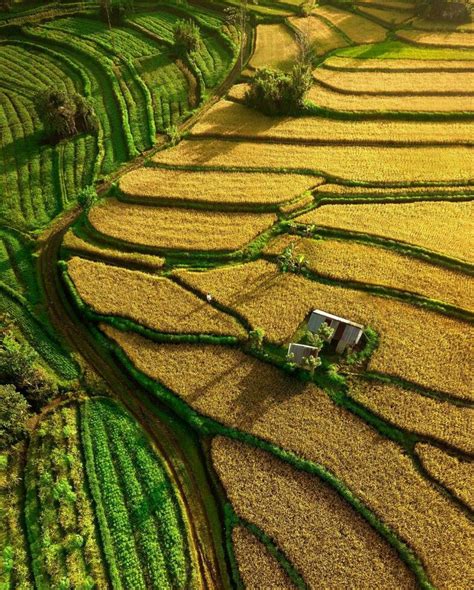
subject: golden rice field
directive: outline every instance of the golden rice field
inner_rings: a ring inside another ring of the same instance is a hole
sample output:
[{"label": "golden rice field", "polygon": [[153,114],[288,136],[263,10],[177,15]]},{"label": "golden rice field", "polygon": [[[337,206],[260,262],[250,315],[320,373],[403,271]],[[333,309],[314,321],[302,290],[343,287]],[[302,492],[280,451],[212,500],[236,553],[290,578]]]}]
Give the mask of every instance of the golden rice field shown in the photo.
[{"label": "golden rice field", "polygon": [[255,48],[253,55],[250,61],[250,66],[254,68],[272,67],[282,69],[289,69],[299,55],[299,49],[294,37],[289,27],[284,24],[262,24],[257,26]]},{"label": "golden rice field", "polygon": [[[165,204],[167,200],[197,202],[209,204],[224,203],[239,205],[276,205],[294,198],[311,188],[315,187],[323,181],[319,176],[304,176],[293,174],[264,173],[239,171],[230,173],[206,171],[174,170],[150,167],[133,171],[123,176],[120,181],[120,190],[123,197],[127,200],[153,204],[154,200]],[[215,126],[211,122],[206,129],[212,133]]]},{"label": "golden rice field", "polygon": [[[349,309],[352,321],[371,327],[377,331],[380,337],[379,346],[371,358],[369,365],[370,369],[410,380],[426,387],[444,391],[460,398],[473,399],[472,382],[459,358],[471,358],[474,329],[472,325],[408,303],[356,290],[315,282],[297,275],[280,273],[276,265],[260,260],[252,263],[202,272],[175,271],[182,281],[204,293],[211,293],[216,301],[238,312],[254,327],[263,327],[270,342],[281,344],[289,341],[312,309],[322,309],[339,316],[346,317]],[[431,338],[436,342],[435,346],[426,347],[426,341]],[[450,365],[450,372],[440,372],[440,366]]]},{"label": "golden rice field", "polygon": [[165,259],[161,257],[152,255],[130,252],[124,252],[120,250],[99,247],[87,241],[80,238],[70,229],[65,235],[63,239],[62,245],[70,251],[92,257],[109,261],[113,263],[116,262],[119,264],[135,266],[142,266],[152,270],[158,270],[164,265]]},{"label": "golden rice field", "polygon": [[470,195],[474,196],[474,189],[473,185],[457,186],[444,185],[438,186],[392,188],[385,188],[381,186],[376,187],[358,186],[350,186],[338,184],[325,183],[314,191],[317,196],[326,197],[330,199],[335,198],[349,197],[366,198],[389,197],[399,197],[401,201],[405,197],[419,197],[442,196]]},{"label": "golden rice field", "polygon": [[250,532],[243,526],[236,526],[232,532],[232,539],[234,552],[238,563],[239,571],[246,589],[251,590],[260,590],[266,587],[282,590],[291,590],[296,588],[278,562],[276,558],[271,555],[264,545]]},{"label": "golden rice field", "polygon": [[326,239],[314,240],[285,235],[275,240],[266,251],[270,253],[280,254],[289,243],[295,244],[295,253],[304,256],[309,269],[317,274],[340,281],[351,281],[401,290],[472,311],[474,307],[474,277],[429,263],[409,256],[404,256],[394,251],[351,241]]},{"label": "golden rice field", "polygon": [[98,314],[122,317],[131,320],[156,331],[177,334],[215,334],[236,336],[242,338],[245,334],[236,321],[231,317],[220,312],[173,282],[165,278],[81,258],[73,257],[68,263],[68,273],[82,301]]},{"label": "golden rice field", "polygon": [[474,510],[474,460],[465,458],[459,458],[431,445],[418,443],[416,446],[416,451],[421,460],[423,465],[432,476],[441,483],[457,497],[463,501],[472,510]]},{"label": "golden rice field", "polygon": [[326,19],[333,25],[344,33],[355,43],[374,43],[382,41],[386,38],[388,30],[372,21],[353,13],[330,6],[326,5],[324,6],[318,6],[311,14],[322,17]]},{"label": "golden rice field", "polygon": [[365,14],[369,17],[373,17],[384,24],[389,26],[394,25],[398,25],[405,22],[413,17],[413,13],[410,11],[390,10],[386,10],[379,8],[375,8],[369,7],[362,5],[358,5],[358,9],[361,13]]},{"label": "golden rice field", "polygon": [[[308,92],[307,99],[313,102],[318,106],[332,110],[352,112],[430,112],[434,113],[441,112],[473,112],[473,98],[469,96],[438,96],[434,95],[418,96],[393,96],[365,94],[366,95],[346,94],[326,88],[316,83]],[[417,73],[411,75],[416,77]]]},{"label": "golden rice field", "polygon": [[345,47],[348,45],[347,41],[335,28],[331,27],[328,23],[314,15],[306,17],[292,17],[288,19],[291,24],[302,33],[311,45],[313,50],[317,56],[321,56],[335,49]]},{"label": "golden rice field", "polygon": [[154,162],[171,165],[231,166],[240,167],[259,167],[285,169],[290,171],[303,168],[347,180],[381,183],[423,182],[465,182],[471,178],[473,174],[471,159],[472,151],[467,147],[430,147],[420,146],[415,149],[411,148],[351,145],[347,146],[341,145],[329,146],[287,145],[283,150],[279,144],[270,144],[203,139],[188,141],[184,141],[174,148],[157,153],[153,158]]},{"label": "golden rice field", "polygon": [[[272,226],[277,217],[273,214],[240,213],[188,209],[184,208],[153,207],[122,202],[115,199],[109,199],[101,205],[93,209],[89,216],[89,220],[94,229],[104,235],[135,245],[161,249],[173,249],[230,251],[242,248],[264,231]],[[124,226],[124,218],[128,223]]]},{"label": "golden rice field", "polygon": [[350,396],[367,408],[384,419],[400,428],[419,435],[433,438],[457,448],[462,452],[468,454],[474,454],[474,441],[472,435],[472,425],[474,418],[474,408],[455,406],[449,402],[436,399],[425,396],[415,391],[402,388],[393,384],[375,380],[354,379],[350,383]]},{"label": "golden rice field", "polygon": [[473,217],[474,207],[472,201],[462,202],[455,202],[437,201],[439,202],[386,203],[326,205],[311,211],[297,218],[299,222],[306,224],[315,224],[319,227],[338,229],[371,235],[421,247],[434,252],[471,263],[474,261],[471,238],[474,227]]},{"label": "golden rice field", "polygon": [[326,467],[389,526],[408,543],[422,561],[433,584],[442,588],[456,588],[468,590],[472,549],[469,539],[474,527],[466,515],[428,483],[418,472],[411,460],[398,445],[384,437],[343,408],[334,404],[323,391],[310,384],[301,383],[272,367],[244,354],[238,350],[220,346],[163,345],[149,341],[135,334],[119,332],[107,325],[101,329],[120,346],[138,369],[171,389],[196,410],[217,420],[264,438]]},{"label": "golden rice field", "polygon": [[437,31],[423,31],[407,29],[408,30],[398,30],[396,34],[401,39],[412,43],[416,43],[421,45],[460,48],[474,48],[474,39],[472,33]]},{"label": "golden rice field", "polygon": [[[416,584],[411,574],[392,548],[376,533],[374,529],[346,504],[336,492],[316,477],[296,470],[268,453],[229,439],[217,437],[212,442],[212,456],[213,464],[236,511],[242,517],[258,526],[275,541],[303,577],[309,588],[344,588],[349,578],[353,588],[415,589]],[[278,588],[278,586],[263,585],[259,588]]]},{"label": "golden rice field", "polygon": [[353,58],[335,55],[327,58],[320,67],[326,69],[363,72],[368,71],[378,71],[382,72],[387,71],[401,72],[406,71],[413,73],[432,71],[441,73],[445,71],[466,71],[470,72],[474,71],[474,65],[470,61],[454,60],[401,59],[379,59],[373,58],[369,59]]},{"label": "golden rice field", "polygon": [[[377,142],[443,143],[471,142],[474,134],[474,124],[470,122],[429,122],[354,120],[338,120],[320,117],[269,117],[255,110],[238,103],[222,100],[215,105],[192,129],[192,136],[217,136],[237,138],[246,137],[306,142],[309,138],[312,142]],[[189,177],[188,183],[193,182],[193,174],[197,174],[198,179],[209,175],[211,181],[220,181],[217,186],[204,189],[192,186],[195,195],[200,195],[200,191],[217,191],[221,202],[226,202],[225,190],[232,192],[232,186],[227,186],[232,180],[232,174],[224,175],[218,172],[194,173],[186,172],[180,174],[184,178]],[[161,185],[160,181],[153,182],[153,177],[146,168],[146,174],[133,172],[125,176],[121,183],[122,191],[133,196],[140,190],[144,191],[149,186]],[[278,178],[280,179],[280,195],[285,186],[286,175],[275,178],[275,189],[278,190]],[[249,190],[255,192],[257,186],[267,183],[264,176],[255,178],[257,182]],[[249,175],[239,173],[237,177],[245,188],[246,181]],[[165,170],[164,181],[173,174],[177,175],[179,172]],[[294,182],[295,176],[288,175],[288,183]],[[170,190],[166,185],[160,189],[163,193]],[[182,190],[182,194],[187,194],[187,183]],[[269,174],[269,184],[273,180]],[[250,174],[249,185],[253,178]],[[155,174],[162,171],[156,170]]]},{"label": "golden rice field", "polygon": [[338,92],[354,94],[387,95],[415,94],[440,95],[448,94],[469,95],[473,101],[474,91],[474,72],[466,71],[459,73],[455,72],[435,71],[411,73],[395,71],[391,72],[374,72],[370,71],[360,72],[333,71],[318,67],[314,72],[314,76],[317,81]]}]

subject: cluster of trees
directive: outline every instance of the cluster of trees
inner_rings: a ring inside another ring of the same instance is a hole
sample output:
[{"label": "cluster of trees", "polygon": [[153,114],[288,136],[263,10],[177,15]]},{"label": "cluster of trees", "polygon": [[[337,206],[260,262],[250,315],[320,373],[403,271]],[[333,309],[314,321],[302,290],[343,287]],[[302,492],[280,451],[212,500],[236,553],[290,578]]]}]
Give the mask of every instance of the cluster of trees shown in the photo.
[{"label": "cluster of trees", "polygon": [[180,19],[175,23],[173,31],[174,40],[174,44],[178,52],[191,53],[199,50],[202,41],[200,30],[197,24],[190,19]]},{"label": "cluster of trees", "polygon": [[26,423],[30,415],[30,411],[38,411],[53,397],[57,395],[58,391],[57,385],[39,364],[39,356],[29,344],[20,341],[15,335],[13,325],[6,317],[0,320],[0,449],[4,449],[26,436]]},{"label": "cluster of trees", "polygon": [[245,96],[245,100],[248,105],[270,116],[298,114],[303,109],[305,96],[312,85],[311,65],[307,63],[301,62],[295,64],[289,72],[284,72],[269,68],[262,68],[257,71]]},{"label": "cluster of trees", "polygon": [[35,98],[35,105],[38,113],[43,123],[48,138],[52,143],[82,133],[92,133],[97,131],[98,127],[97,119],[91,101],[76,93],[73,94],[68,92],[51,87],[38,93]]},{"label": "cluster of trees", "polygon": [[461,2],[456,2],[445,0],[419,0],[417,7],[419,13],[428,18],[434,20],[441,20],[456,23],[467,23],[471,21],[471,16],[467,5]]}]

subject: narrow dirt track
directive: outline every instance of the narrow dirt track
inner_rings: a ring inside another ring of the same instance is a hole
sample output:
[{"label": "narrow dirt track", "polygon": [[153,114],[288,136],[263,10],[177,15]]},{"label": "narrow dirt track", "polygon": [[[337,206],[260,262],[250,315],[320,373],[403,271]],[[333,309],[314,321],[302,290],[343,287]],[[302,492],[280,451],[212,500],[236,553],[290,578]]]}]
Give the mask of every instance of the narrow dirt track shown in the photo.
[{"label": "narrow dirt track", "polygon": [[[134,381],[118,361],[95,340],[86,323],[66,297],[57,262],[64,235],[82,212],[77,208],[64,214],[41,236],[38,263],[38,274],[44,293],[47,310],[54,328],[62,337],[71,350],[77,352],[89,367],[101,377],[115,395],[131,413],[148,434],[168,465],[173,482],[184,505],[189,526],[191,552],[195,552],[201,589],[232,589],[228,565],[225,558],[222,519],[218,519],[219,505],[212,478],[208,472],[206,462],[198,437],[151,394]],[[181,132],[186,131],[218,100],[225,94],[240,74],[239,58],[224,82],[214,91],[213,96],[200,111],[181,125]],[[155,147],[126,165],[113,175],[113,181],[127,171],[142,165],[146,157],[164,145],[164,139],[160,138]],[[242,50],[246,62],[251,50],[251,34],[248,28]],[[107,183],[98,187],[98,192],[104,193],[111,184]],[[184,431],[187,435],[186,445],[181,439]],[[170,425],[181,423],[181,428]],[[196,462],[196,453],[201,456]]]}]

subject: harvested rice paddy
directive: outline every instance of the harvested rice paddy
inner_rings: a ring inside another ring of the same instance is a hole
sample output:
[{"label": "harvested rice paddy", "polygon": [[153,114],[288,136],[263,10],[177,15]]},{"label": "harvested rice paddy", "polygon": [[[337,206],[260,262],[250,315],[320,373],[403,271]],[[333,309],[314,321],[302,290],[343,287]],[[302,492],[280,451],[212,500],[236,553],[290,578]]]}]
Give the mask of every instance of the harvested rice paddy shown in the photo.
[{"label": "harvested rice paddy", "polygon": [[471,433],[474,416],[474,408],[457,406],[446,400],[430,397],[415,390],[405,389],[400,386],[378,380],[353,379],[350,383],[350,396],[362,405],[392,424],[407,431],[412,432],[422,437],[427,437],[456,448],[463,453],[474,455],[474,443]]},{"label": "harvested rice paddy", "polygon": [[474,461],[471,459],[457,457],[429,444],[417,444],[416,451],[421,460],[424,467],[436,480],[442,484],[452,493],[463,502],[472,510],[474,510]]},{"label": "harvested rice paddy", "polygon": [[285,70],[290,68],[299,55],[299,49],[290,28],[283,24],[268,24],[258,25],[256,32],[256,37],[255,50],[250,62],[250,66],[256,69],[266,67],[271,67]]},{"label": "harvested rice paddy", "polygon": [[277,144],[270,144],[204,139],[184,141],[172,149],[157,153],[153,158],[155,162],[168,165],[213,166],[243,168],[273,168],[291,171],[303,169],[347,180],[381,183],[426,182],[465,182],[473,177],[472,150],[466,147],[430,147],[420,146],[415,149],[394,147],[348,146],[321,146],[287,145],[284,150]]},{"label": "harvested rice paddy", "polygon": [[246,588],[250,590],[259,590],[267,586],[271,588],[282,590],[291,590],[297,587],[291,581],[277,560],[268,550],[263,543],[256,538],[248,529],[241,525],[235,527],[232,532],[232,540],[234,552],[238,563],[239,571]]},{"label": "harvested rice paddy", "polygon": [[338,92],[350,94],[397,95],[434,95],[441,96],[445,95],[454,96],[468,95],[474,99],[474,72],[464,71],[460,73],[443,71],[417,72],[415,76],[410,72],[349,72],[333,71],[318,67],[313,74],[318,83]]},{"label": "harvested rice paddy", "polygon": [[[407,112],[430,113],[441,113],[470,112],[474,111],[472,96],[418,95],[400,96],[396,95],[370,94],[345,94],[315,83],[308,93],[306,97],[319,107],[335,111],[377,113],[403,113]],[[416,77],[417,73],[412,75]]]},{"label": "harvested rice paddy", "polygon": [[[297,275],[281,273],[273,263],[258,261],[249,264],[201,272],[175,271],[180,280],[203,293],[211,293],[217,302],[239,313],[255,328],[263,328],[270,342],[281,344],[288,342],[313,309],[321,309],[342,317],[350,308],[352,321],[371,327],[379,334],[380,342],[369,363],[369,369],[410,380],[425,387],[443,391],[464,399],[473,399],[472,383],[462,364],[454,362],[458,358],[471,358],[474,329],[472,325],[408,303],[358,290],[312,281]],[[440,373],[439,365],[450,361],[450,373]],[[438,342],[435,347],[426,348],[428,334]],[[438,339],[437,334],[443,334],[443,339]]]},{"label": "harvested rice paddy", "polygon": [[312,13],[312,14],[323,18],[345,34],[349,39],[355,43],[373,43],[383,41],[387,35],[387,29],[372,21],[351,12],[346,11],[330,6],[327,5],[323,6],[318,6]]},{"label": "harvested rice paddy", "polygon": [[368,59],[344,57],[335,55],[330,57],[323,62],[322,68],[327,69],[358,72],[375,71],[383,72],[388,71],[400,72],[421,73],[428,71],[434,71],[440,74],[446,72],[470,72],[474,71],[474,65],[470,61],[454,60],[434,60],[398,59]]},{"label": "harvested rice paddy", "polygon": [[344,282],[353,282],[362,284],[379,286],[389,289],[394,289],[414,294],[468,310],[474,310],[474,277],[448,269],[386,249],[346,240],[319,239],[296,239],[291,236],[284,236],[271,245],[272,251],[279,255],[289,243],[294,243],[295,255],[303,255],[309,270],[321,276]]},{"label": "harvested rice paddy", "polygon": [[[330,588],[343,588],[349,578],[355,588],[415,589],[416,585],[407,568],[389,545],[376,534],[375,530],[344,502],[336,492],[316,477],[296,470],[268,453],[229,439],[218,437],[213,440],[212,449],[213,464],[238,515],[256,525],[274,540],[310,587],[319,587],[324,581],[324,586]],[[364,563],[368,567],[358,568],[358,563]]]},{"label": "harvested rice paddy", "polygon": [[[131,172],[122,177],[120,183],[121,198],[138,202],[164,204],[168,201],[184,201],[190,205],[194,203],[216,204],[220,203],[236,205],[276,205],[294,198],[321,183],[322,179],[316,176],[303,176],[295,174],[284,175],[268,172],[262,173],[254,172],[248,173],[241,171],[230,173],[208,171],[174,170],[149,167]],[[198,124],[198,128],[203,124]]]},{"label": "harvested rice paddy", "polygon": [[[470,122],[432,122],[353,120],[338,120],[321,117],[269,117],[239,103],[223,100],[216,104],[192,129],[192,135],[198,137],[246,138],[305,143],[333,143],[337,144],[370,142],[423,144],[451,142],[471,143],[474,132],[474,124]],[[225,203],[224,189],[231,193],[233,188],[226,185],[233,179],[232,175],[207,172],[196,176],[202,180],[206,174],[211,179],[216,179],[216,184],[205,190],[215,190],[219,192],[218,198]],[[135,186],[142,187],[155,184],[152,180],[148,181],[148,169],[144,169],[141,175],[133,172],[123,178],[121,182],[122,191],[133,193],[133,189],[128,188],[129,179],[133,179]],[[193,173],[187,172],[182,174],[180,189],[182,194],[186,194],[187,187],[186,182],[192,183]],[[280,194],[284,187],[284,181],[295,182],[297,177],[289,175],[275,177],[275,185],[280,178]],[[246,179],[253,187],[253,192],[259,184],[256,176],[257,182],[251,184],[252,176],[242,174],[242,179],[238,178],[244,188]],[[180,173],[166,170],[162,177],[165,182],[170,175],[173,183],[173,176]],[[269,175],[269,187],[273,178]],[[193,186],[195,196],[198,188]],[[161,185],[160,179],[155,185]],[[266,185],[267,179],[261,184]]]},{"label": "harvested rice paddy", "polygon": [[379,516],[381,520],[403,538],[423,561],[426,571],[434,584],[467,589],[466,580],[470,575],[472,525],[466,515],[435,489],[418,473],[411,460],[397,444],[385,438],[345,409],[334,404],[325,393],[313,385],[300,382],[270,366],[235,350],[223,346],[162,345],[146,340],[135,334],[120,332],[104,325],[103,331],[120,345],[138,369],[171,389],[198,412],[261,437],[326,467]]},{"label": "harvested rice paddy", "polygon": [[311,15],[307,17],[293,17],[288,19],[292,26],[305,36],[314,52],[317,56],[321,56],[335,49],[345,47],[349,44],[347,39],[334,27],[329,24],[324,20],[315,15]]},{"label": "harvested rice paddy", "polygon": [[395,198],[401,201],[405,198],[408,199],[418,198],[426,200],[430,198],[437,199],[444,199],[449,196],[455,197],[458,196],[474,196],[474,185],[456,186],[445,185],[437,186],[406,187],[400,188],[394,187],[386,188],[382,186],[375,187],[359,186],[350,186],[338,184],[325,183],[315,190],[316,198],[323,198],[328,200],[349,198],[361,200],[366,199],[380,200],[382,198],[386,199]]},{"label": "harvested rice paddy", "polygon": [[[186,249],[190,250],[227,251],[237,250],[244,247],[261,233],[272,226],[277,217],[273,214],[243,213],[231,213],[215,211],[195,210],[184,208],[157,208],[137,204],[125,203],[111,198],[100,206],[92,210],[89,216],[90,225],[102,235],[131,244],[161,251]],[[123,219],[127,219],[127,228],[123,226]]]},{"label": "harvested rice paddy", "polygon": [[436,253],[473,263],[471,236],[473,232],[473,201],[461,202],[438,201],[437,202],[389,203],[326,205],[298,217],[298,221],[305,224],[314,224],[319,227],[353,232],[370,235],[420,247]]},{"label": "harvested rice paddy", "polygon": [[474,49],[474,39],[472,33],[464,33],[452,32],[436,31],[398,30],[397,35],[401,40],[422,45],[440,47],[463,48]]},{"label": "harvested rice paddy", "polygon": [[243,332],[233,318],[219,312],[197,297],[167,279],[102,263],[74,257],[68,262],[68,273],[81,300],[97,314],[114,316],[131,320],[158,332],[172,333],[203,334],[201,333],[242,336]]}]

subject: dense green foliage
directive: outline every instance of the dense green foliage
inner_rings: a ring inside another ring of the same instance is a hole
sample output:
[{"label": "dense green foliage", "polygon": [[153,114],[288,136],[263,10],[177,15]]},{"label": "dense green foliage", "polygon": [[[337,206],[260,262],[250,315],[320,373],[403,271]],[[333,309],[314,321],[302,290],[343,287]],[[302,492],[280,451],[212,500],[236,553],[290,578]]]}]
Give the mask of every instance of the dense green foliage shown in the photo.
[{"label": "dense green foliage", "polygon": [[174,39],[175,45],[180,51],[184,51],[190,53],[198,50],[200,46],[201,42],[200,30],[196,23],[191,20],[178,20],[174,27]]},{"label": "dense green foliage", "polygon": [[0,385],[0,449],[5,449],[25,436],[26,432],[26,420],[28,417],[28,403],[21,393],[11,384]]},{"label": "dense green foliage", "polygon": [[26,493],[25,516],[35,584],[37,588],[76,588],[84,590],[95,588],[103,589],[108,586],[95,519],[83,468],[76,406],[60,408],[46,415],[32,435],[28,450],[25,478]]},{"label": "dense green foliage", "polygon": [[182,514],[164,465],[156,456],[136,422],[115,403],[107,399],[95,399],[84,403],[81,408],[82,438],[85,453],[87,474],[96,508],[105,556],[113,586],[133,590],[149,588],[184,588],[190,585],[190,564]]},{"label": "dense green foliage", "polygon": [[296,114],[303,108],[305,95],[312,84],[312,79],[310,67],[302,63],[294,65],[290,72],[286,73],[270,69],[261,69],[257,71],[251,84],[250,88],[247,92],[245,98],[248,105],[257,109],[270,116],[281,115]]}]

